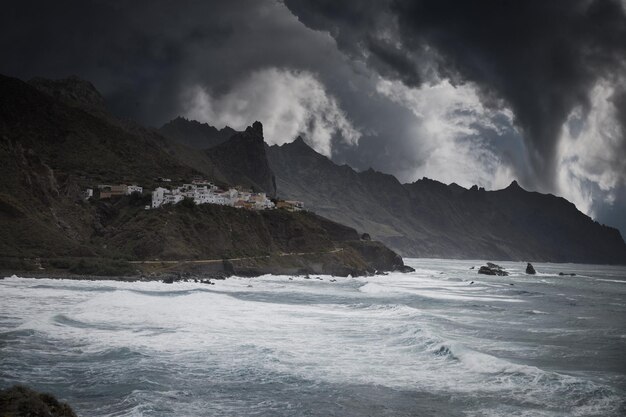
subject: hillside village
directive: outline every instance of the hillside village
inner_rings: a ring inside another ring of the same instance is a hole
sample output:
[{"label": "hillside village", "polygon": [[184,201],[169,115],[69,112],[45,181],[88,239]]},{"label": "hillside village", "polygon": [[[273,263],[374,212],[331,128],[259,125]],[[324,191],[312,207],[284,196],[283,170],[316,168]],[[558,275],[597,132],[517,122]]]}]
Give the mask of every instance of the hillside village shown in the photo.
[{"label": "hillside village", "polygon": [[[168,204],[177,204],[186,199],[192,200],[196,205],[209,204],[214,204],[254,210],[283,209],[290,211],[299,211],[304,209],[304,205],[301,201],[285,200],[273,200],[267,197],[266,193],[256,193],[239,186],[226,189],[221,188],[209,181],[202,179],[195,179],[190,183],[185,183],[180,186],[163,187],[159,186],[151,192],[151,204],[145,206],[145,210],[155,209]],[[107,199],[135,194],[143,195],[144,191],[143,187],[136,185],[128,185],[124,184],[114,185],[101,184],[96,187],[96,194],[93,188],[86,188],[82,194],[83,199],[88,200],[92,198]],[[159,178],[160,182],[172,182],[168,179]]]}]

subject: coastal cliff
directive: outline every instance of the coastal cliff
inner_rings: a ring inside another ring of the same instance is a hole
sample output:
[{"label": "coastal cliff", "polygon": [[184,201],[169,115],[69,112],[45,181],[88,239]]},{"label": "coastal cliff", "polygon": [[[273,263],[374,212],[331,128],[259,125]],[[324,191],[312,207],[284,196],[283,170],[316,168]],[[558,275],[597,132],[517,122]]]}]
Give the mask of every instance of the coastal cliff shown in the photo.
[{"label": "coastal cliff", "polygon": [[205,152],[200,152],[163,136],[157,131],[119,120],[107,112],[99,93],[88,83],[75,78],[56,81],[37,79],[29,83],[0,75],[0,233],[0,271],[36,275],[76,275],[141,276],[192,270],[209,275],[284,273],[319,273],[339,275],[360,275],[403,268],[402,258],[378,242],[361,241],[357,231],[311,213],[280,210],[257,211],[209,204],[202,205],[186,202],[150,210],[150,194],[85,199],[82,191],[100,184],[140,184],[146,189],[167,185],[158,178],[166,177],[178,185],[200,176],[223,186],[241,186],[276,195],[274,176],[268,162],[261,123],[256,123]]}]

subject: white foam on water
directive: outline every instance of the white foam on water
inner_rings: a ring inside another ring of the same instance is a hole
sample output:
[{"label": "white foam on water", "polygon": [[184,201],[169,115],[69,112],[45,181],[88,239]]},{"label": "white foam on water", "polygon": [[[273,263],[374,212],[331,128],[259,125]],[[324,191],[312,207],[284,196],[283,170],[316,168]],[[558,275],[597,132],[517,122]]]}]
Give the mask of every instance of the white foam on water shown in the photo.
[{"label": "white foam on water", "polygon": [[427,289],[394,285],[384,285],[373,283],[369,283],[359,288],[360,291],[369,294],[410,294],[433,299],[444,300],[467,301],[499,302],[516,303],[521,303],[525,300],[495,295],[489,297],[471,294],[477,290],[473,289],[465,291],[455,291],[450,288],[443,287],[438,289]]},{"label": "white foam on water", "polygon": [[603,279],[597,278],[596,281],[609,282],[617,283],[626,284],[626,280],[621,280]]},{"label": "white foam on water", "polygon": [[550,314],[550,313],[538,310],[526,310],[524,311],[526,314],[539,315],[546,315]]}]

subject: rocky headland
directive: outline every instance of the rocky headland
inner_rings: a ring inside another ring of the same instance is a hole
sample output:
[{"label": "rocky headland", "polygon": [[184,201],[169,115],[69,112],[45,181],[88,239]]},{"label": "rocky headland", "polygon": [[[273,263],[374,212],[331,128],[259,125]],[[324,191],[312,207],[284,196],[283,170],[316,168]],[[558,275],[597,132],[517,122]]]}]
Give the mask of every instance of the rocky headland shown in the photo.
[{"label": "rocky headland", "polygon": [[187,202],[151,210],[144,209],[150,205],[150,195],[132,195],[103,199],[83,197],[82,190],[100,184],[140,184],[147,190],[164,185],[159,178],[168,177],[175,183],[183,183],[202,176],[221,186],[240,186],[272,196],[277,193],[274,175],[268,161],[261,123],[257,122],[241,133],[226,129],[212,131],[208,126],[197,124],[187,127],[183,119],[170,123],[168,132],[180,135],[199,128],[198,138],[218,135],[210,148],[200,152],[184,143],[165,137],[158,131],[117,119],[106,111],[103,99],[92,85],[75,77],[62,80],[35,79],[28,83],[13,78],[0,76],[0,245],[0,271],[5,275],[67,277],[114,277],[120,279],[166,279],[195,276],[223,277],[232,275],[295,274],[366,275],[383,271],[406,270],[401,257],[379,242],[361,238],[364,229],[356,230],[307,211],[294,212],[281,209],[256,211],[212,204],[197,205]]}]

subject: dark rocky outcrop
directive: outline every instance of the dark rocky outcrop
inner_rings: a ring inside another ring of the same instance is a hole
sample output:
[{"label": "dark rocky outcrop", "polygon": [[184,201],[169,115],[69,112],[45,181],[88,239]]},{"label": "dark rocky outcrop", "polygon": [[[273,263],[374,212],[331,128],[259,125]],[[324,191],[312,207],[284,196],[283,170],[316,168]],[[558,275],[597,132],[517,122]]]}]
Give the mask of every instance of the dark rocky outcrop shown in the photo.
[{"label": "dark rocky outcrop", "polygon": [[485,266],[481,266],[479,270],[478,269],[478,274],[491,275],[503,276],[507,276],[510,274],[506,271],[500,266],[496,264],[489,262]]},{"label": "dark rocky outcrop", "polygon": [[19,385],[17,385],[10,388],[0,391],[0,416],[7,417],[76,417],[76,415],[69,405],[59,401],[53,396],[49,394],[37,392],[29,388]]},{"label": "dark rocky outcrop", "polygon": [[227,126],[219,130],[216,128],[205,123],[201,123],[194,120],[189,120],[182,117],[178,117],[162,126],[159,130],[160,133],[169,138],[177,141],[191,148],[201,150],[205,150],[221,144],[239,132]]},{"label": "dark rocky outcrop", "polygon": [[256,121],[243,132],[237,133],[229,139],[221,144],[207,150],[206,153],[226,178],[229,183],[247,186],[258,192],[265,192],[272,197],[276,195],[276,183],[274,174],[271,169],[268,162],[263,134],[263,128],[261,123]]},{"label": "dark rocky outcrop", "polygon": [[477,186],[467,189],[455,184],[448,185],[425,178],[409,184],[402,184],[393,176],[371,170],[358,173],[346,165],[338,165],[311,149],[301,137],[291,143],[267,147],[270,165],[275,175],[279,197],[302,200],[307,207],[325,217],[369,233],[373,239],[380,241],[404,256],[470,259],[485,258],[520,261],[524,259],[533,259],[539,261],[626,264],[626,245],[618,230],[598,223],[576,209],[572,203],[553,195],[526,191],[515,181],[504,190],[488,191]]},{"label": "dark rocky outcrop", "polygon": [[527,263],[526,271],[525,269],[526,274],[532,274],[532,275],[536,274],[536,271],[531,263]]}]

